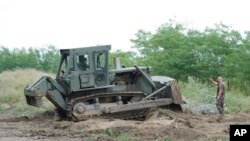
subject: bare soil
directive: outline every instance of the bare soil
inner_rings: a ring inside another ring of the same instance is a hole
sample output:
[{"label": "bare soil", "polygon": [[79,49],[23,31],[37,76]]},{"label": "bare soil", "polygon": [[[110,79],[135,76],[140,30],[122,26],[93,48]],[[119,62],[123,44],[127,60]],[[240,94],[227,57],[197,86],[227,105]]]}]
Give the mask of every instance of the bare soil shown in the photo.
[{"label": "bare soil", "polygon": [[234,124],[250,124],[250,114],[237,114],[231,115],[227,114],[223,117],[216,115],[195,115],[189,112],[179,113],[161,109],[151,113],[147,120],[143,121],[128,120],[110,119],[95,118],[80,122],[66,121],[55,121],[53,118],[53,112],[51,111],[43,113],[32,119],[25,117],[10,118],[0,115],[0,140],[7,141],[12,141],[16,140],[21,141],[31,141],[35,140],[48,141],[67,141],[71,140],[76,141],[86,141],[90,140],[101,141],[105,140],[109,141],[116,140],[133,140],[144,141],[159,140],[157,141],[166,140],[190,141],[195,140],[199,141],[212,140],[220,141],[229,140],[229,125]]}]

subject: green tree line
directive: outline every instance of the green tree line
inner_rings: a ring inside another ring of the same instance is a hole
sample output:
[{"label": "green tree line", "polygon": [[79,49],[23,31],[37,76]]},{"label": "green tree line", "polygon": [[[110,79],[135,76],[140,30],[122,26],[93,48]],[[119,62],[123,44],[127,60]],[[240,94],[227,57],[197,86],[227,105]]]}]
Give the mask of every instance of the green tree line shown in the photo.
[{"label": "green tree line", "polygon": [[27,49],[23,48],[19,49],[17,48],[13,49],[9,49],[5,47],[1,46],[0,49],[0,72],[7,70],[10,70],[22,68],[34,68],[40,70],[51,72],[56,72],[57,68],[59,64],[60,57],[59,50],[57,49],[53,46],[49,46],[46,48],[37,49],[33,48],[29,48]]}]

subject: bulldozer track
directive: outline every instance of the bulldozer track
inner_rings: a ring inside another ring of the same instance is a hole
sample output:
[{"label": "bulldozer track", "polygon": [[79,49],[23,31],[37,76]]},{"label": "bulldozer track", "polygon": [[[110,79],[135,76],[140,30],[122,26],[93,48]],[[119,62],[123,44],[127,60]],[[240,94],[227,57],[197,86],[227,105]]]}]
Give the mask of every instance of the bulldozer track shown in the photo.
[{"label": "bulldozer track", "polygon": [[123,119],[128,120],[130,119],[143,120],[144,117],[149,113],[150,109],[151,108],[148,108],[137,110],[122,112],[109,114],[105,113],[97,112],[93,112],[93,114],[78,114],[72,111],[72,107],[79,102],[83,102],[87,100],[93,99],[99,97],[104,97],[125,96],[133,96],[133,97],[137,96],[142,97],[142,98],[146,96],[141,92],[135,91],[128,91],[126,92],[118,92],[106,93],[102,93],[94,94],[78,98],[74,99],[73,99],[68,103],[68,107],[70,107],[68,110],[68,117],[76,121],[82,121],[87,120],[91,118],[99,118],[97,117],[112,119]]},{"label": "bulldozer track", "polygon": [[96,118],[113,119],[131,120],[144,120],[145,118],[148,114],[150,110],[148,107],[147,109],[139,110],[141,111],[135,110],[137,111],[131,111],[119,113],[111,114],[106,115],[106,114],[91,115],[87,115],[75,116],[73,113],[72,116],[73,120],[76,121],[83,121],[87,120],[91,118],[91,119]]}]

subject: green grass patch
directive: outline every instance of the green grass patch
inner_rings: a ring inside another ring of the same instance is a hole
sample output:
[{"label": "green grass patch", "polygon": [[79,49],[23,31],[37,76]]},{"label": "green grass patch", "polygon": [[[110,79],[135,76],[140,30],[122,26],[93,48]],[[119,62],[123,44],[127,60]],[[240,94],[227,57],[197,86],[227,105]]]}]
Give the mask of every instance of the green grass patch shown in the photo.
[{"label": "green grass patch", "polygon": [[127,132],[123,133],[121,133],[121,134],[117,136],[117,140],[120,141],[130,141],[132,139],[131,135]]},{"label": "green grass patch", "polygon": [[239,93],[229,92],[226,96],[225,98],[226,110],[229,113],[250,113],[250,96],[246,96],[241,93]]},{"label": "green grass patch", "polygon": [[117,141],[127,141],[134,140],[137,138],[133,136],[128,132],[118,132],[114,130],[116,129],[109,128],[104,130],[100,133],[100,136],[105,137],[107,137]]},{"label": "green grass patch", "polygon": [[109,129],[104,130],[104,133],[110,137],[114,137],[114,134],[112,129],[111,128],[107,128]]}]

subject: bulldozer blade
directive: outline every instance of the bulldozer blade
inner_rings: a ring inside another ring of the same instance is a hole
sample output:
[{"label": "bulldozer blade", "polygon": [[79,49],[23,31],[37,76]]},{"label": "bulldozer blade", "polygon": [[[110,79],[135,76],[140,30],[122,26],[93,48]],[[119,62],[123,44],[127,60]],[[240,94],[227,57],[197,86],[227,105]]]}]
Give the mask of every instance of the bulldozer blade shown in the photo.
[{"label": "bulldozer blade", "polygon": [[173,101],[174,104],[182,104],[183,102],[181,94],[179,85],[178,85],[176,80],[175,80],[171,82],[171,85],[170,83],[172,93]]}]

